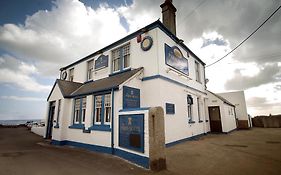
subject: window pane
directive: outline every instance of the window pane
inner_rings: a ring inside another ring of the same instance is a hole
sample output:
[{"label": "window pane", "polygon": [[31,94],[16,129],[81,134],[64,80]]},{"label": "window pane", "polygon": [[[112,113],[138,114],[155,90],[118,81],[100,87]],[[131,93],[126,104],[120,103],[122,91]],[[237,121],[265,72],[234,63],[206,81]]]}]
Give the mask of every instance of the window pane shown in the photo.
[{"label": "window pane", "polygon": [[85,120],[86,109],[83,109],[82,112],[82,121],[84,124]]},{"label": "window pane", "polygon": [[88,80],[91,80],[92,79],[93,69],[94,60],[92,60],[88,62]]},{"label": "window pane", "polygon": [[105,107],[105,122],[108,122],[106,123],[110,122],[111,118],[111,107]]},{"label": "window pane", "polygon": [[124,68],[130,67],[130,55],[125,55],[124,58]]},{"label": "window pane", "polygon": [[102,96],[96,96],[95,99],[95,122],[101,122],[101,117],[102,103]]}]

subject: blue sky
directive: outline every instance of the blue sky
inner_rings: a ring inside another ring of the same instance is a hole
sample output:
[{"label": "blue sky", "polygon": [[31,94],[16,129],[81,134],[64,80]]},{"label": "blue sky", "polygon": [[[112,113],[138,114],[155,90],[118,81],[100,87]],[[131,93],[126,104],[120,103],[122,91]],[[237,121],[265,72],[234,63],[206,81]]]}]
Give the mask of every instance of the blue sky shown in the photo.
[{"label": "blue sky", "polygon": [[[55,0],[51,1],[45,0],[6,0],[0,2],[0,119],[29,119],[44,118],[46,113],[46,99],[59,73],[59,68],[77,60],[162,17],[159,5],[165,0],[82,0]],[[253,115],[281,113],[281,54],[280,50],[281,44],[280,11],[274,17],[240,48],[224,60],[206,70],[206,76],[210,80],[207,85],[209,90],[217,92],[244,90],[248,106],[248,112]],[[243,39],[280,5],[280,1],[254,0],[224,1],[219,0],[209,1],[188,0],[190,1],[173,0],[177,10],[177,34],[207,65],[222,56],[233,48]]]}]

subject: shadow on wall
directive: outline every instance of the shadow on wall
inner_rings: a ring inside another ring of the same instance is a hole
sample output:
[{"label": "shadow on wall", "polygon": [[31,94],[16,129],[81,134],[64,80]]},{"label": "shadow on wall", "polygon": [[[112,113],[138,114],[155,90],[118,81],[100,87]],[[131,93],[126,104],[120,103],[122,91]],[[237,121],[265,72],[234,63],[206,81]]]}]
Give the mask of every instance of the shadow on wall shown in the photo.
[{"label": "shadow on wall", "polygon": [[281,128],[281,115],[272,115],[268,116],[257,116],[252,119],[253,126],[256,127],[273,128]]}]

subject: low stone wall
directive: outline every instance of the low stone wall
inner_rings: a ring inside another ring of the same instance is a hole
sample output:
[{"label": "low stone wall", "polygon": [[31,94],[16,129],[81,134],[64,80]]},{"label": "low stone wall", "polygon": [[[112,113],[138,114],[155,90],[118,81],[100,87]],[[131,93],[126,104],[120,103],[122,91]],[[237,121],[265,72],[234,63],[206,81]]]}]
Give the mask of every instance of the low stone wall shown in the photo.
[{"label": "low stone wall", "polygon": [[258,116],[252,119],[253,125],[255,127],[273,128],[281,128],[281,117],[280,115],[278,116]]},{"label": "low stone wall", "polygon": [[46,129],[44,125],[44,127],[33,126],[31,129],[31,133],[32,132],[43,137],[45,136]]}]

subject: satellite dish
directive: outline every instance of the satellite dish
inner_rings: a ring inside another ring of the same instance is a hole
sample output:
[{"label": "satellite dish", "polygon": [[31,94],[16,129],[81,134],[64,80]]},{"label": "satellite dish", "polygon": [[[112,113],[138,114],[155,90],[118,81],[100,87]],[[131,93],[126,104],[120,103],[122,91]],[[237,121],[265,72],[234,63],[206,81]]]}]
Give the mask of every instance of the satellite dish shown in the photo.
[{"label": "satellite dish", "polygon": [[62,78],[61,76],[62,80],[66,80],[67,76],[67,72],[65,70],[62,74]]}]

